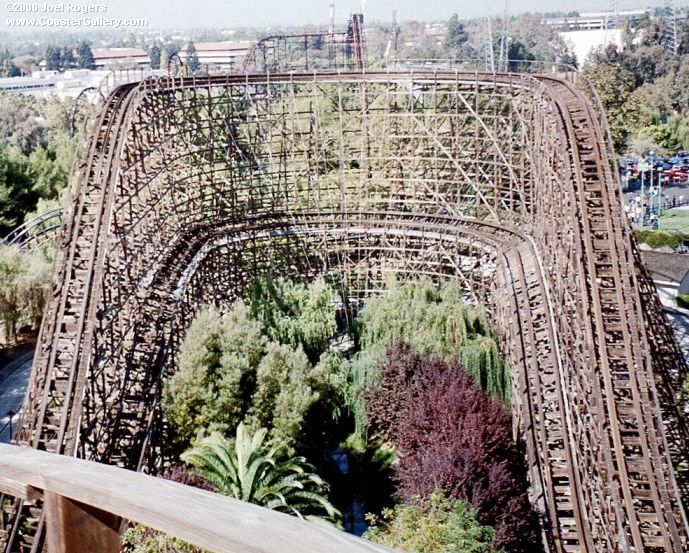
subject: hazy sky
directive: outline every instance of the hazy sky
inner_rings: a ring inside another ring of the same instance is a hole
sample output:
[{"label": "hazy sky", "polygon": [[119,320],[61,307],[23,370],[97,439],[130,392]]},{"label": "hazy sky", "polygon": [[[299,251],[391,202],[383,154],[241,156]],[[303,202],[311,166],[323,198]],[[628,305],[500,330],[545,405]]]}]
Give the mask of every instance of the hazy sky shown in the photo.
[{"label": "hazy sky", "polygon": [[[328,19],[328,0],[70,0],[74,4],[89,6],[105,5],[107,9],[104,13],[88,14],[113,18],[148,18],[150,28],[211,26],[216,27],[284,25],[304,23],[325,24]],[[392,9],[397,9],[399,20],[418,19],[422,20],[445,19],[454,12],[465,18],[482,16],[488,13],[501,14],[504,8],[504,0],[366,0],[365,12],[368,20],[390,21]],[[508,11],[512,13],[565,10],[596,11],[606,9],[608,0],[508,0]],[[78,17],[80,14],[46,14],[41,11],[44,3],[53,4],[67,3],[60,0],[38,1],[39,13],[8,13],[8,0],[0,2],[0,28],[7,28],[7,17],[56,17]],[[351,12],[361,10],[361,0],[336,0],[336,21],[343,25]],[[620,9],[663,5],[663,0],[617,0]]]}]

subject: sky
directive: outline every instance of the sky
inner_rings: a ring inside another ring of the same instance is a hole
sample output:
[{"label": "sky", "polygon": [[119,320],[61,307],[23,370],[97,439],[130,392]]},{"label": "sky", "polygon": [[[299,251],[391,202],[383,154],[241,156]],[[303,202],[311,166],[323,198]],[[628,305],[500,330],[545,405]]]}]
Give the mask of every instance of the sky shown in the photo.
[{"label": "sky", "polygon": [[[0,6],[0,28],[7,28],[7,18],[37,17],[82,17],[77,13],[46,13],[42,11],[44,5],[75,4],[82,6],[102,7],[103,11],[88,14],[88,17],[129,18],[146,18],[150,28],[166,28],[268,26],[304,24],[326,24],[328,20],[328,0],[73,0],[67,3],[60,0],[37,1],[38,11],[34,13],[7,13],[11,6],[31,6],[32,2],[26,0],[16,3],[3,0]],[[458,13],[461,18],[469,18],[502,14],[505,5],[503,0],[364,0],[366,20],[390,21],[393,8],[398,10],[398,20],[421,20],[426,21],[447,19],[452,13]],[[609,0],[508,0],[508,13],[556,11],[560,10],[599,11],[606,9]],[[336,22],[340,25],[345,23],[350,13],[361,10],[362,0],[335,0]],[[617,0],[619,9],[642,9],[648,6],[661,6],[664,0]]]}]

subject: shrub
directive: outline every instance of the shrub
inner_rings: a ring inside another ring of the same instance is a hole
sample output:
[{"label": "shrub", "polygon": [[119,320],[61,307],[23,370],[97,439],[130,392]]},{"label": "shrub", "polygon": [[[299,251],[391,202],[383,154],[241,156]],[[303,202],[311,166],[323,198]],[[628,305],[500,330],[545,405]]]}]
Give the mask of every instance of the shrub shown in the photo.
[{"label": "shrub", "polygon": [[414,496],[406,503],[384,511],[381,519],[372,518],[373,526],[363,535],[366,539],[392,547],[415,553],[492,553],[496,551],[490,546],[495,534],[494,529],[480,524],[476,519],[476,513],[466,502],[447,499],[442,492],[433,492],[426,501]]},{"label": "shrub", "polygon": [[465,303],[456,284],[450,283],[439,289],[429,280],[424,279],[412,283],[402,284],[392,281],[385,294],[370,301],[362,311],[357,321],[357,330],[361,347],[374,363],[383,361],[386,349],[401,341],[407,341],[421,354],[440,358],[449,363],[462,362],[462,367],[474,377],[479,386],[502,400],[505,405],[509,404],[510,383],[508,367],[502,358],[484,313],[480,310]]},{"label": "shrub", "polygon": [[520,450],[512,443],[510,418],[498,401],[476,387],[472,378],[456,366],[449,367],[443,362],[426,360],[407,345],[401,344],[389,350],[386,360],[380,367],[381,384],[366,396],[372,425],[375,431],[394,443],[400,455],[396,471],[399,495],[407,499],[417,496],[427,499],[437,489],[445,490],[452,499],[468,501],[476,510],[480,523],[496,527],[496,535],[493,545],[510,552],[533,551],[540,547],[534,518],[526,496],[525,473]]},{"label": "shrub", "polygon": [[667,246],[675,250],[684,242],[685,236],[680,234],[657,230],[636,230],[634,233],[638,241],[638,242],[646,244],[652,248],[656,249],[665,246]]},{"label": "shrub", "polygon": [[676,299],[677,306],[681,308],[688,309],[689,309],[689,294],[677,294]]},{"label": "shrub", "polygon": [[164,413],[171,426],[176,444],[180,448],[186,448],[198,434],[207,435],[215,431],[224,434],[234,430],[241,421],[254,429],[268,427],[271,439],[293,448],[303,433],[308,415],[317,403],[327,404],[319,407],[321,413],[338,412],[342,401],[344,381],[342,360],[326,353],[320,363],[314,367],[305,354],[300,343],[295,347],[269,341],[262,323],[251,318],[250,309],[241,300],[234,303],[229,312],[224,315],[212,308],[201,309],[190,326],[181,346],[177,371],[167,380],[164,390],[163,407]]},{"label": "shrub", "polygon": [[193,466],[196,473],[212,484],[216,491],[234,498],[291,514],[303,518],[311,518],[338,521],[342,516],[327,499],[328,486],[301,457],[285,457],[278,446],[269,446],[264,442],[268,431],[261,427],[252,434],[242,423],[236,428],[236,436],[233,442],[215,433],[203,439],[182,455],[182,460]]}]

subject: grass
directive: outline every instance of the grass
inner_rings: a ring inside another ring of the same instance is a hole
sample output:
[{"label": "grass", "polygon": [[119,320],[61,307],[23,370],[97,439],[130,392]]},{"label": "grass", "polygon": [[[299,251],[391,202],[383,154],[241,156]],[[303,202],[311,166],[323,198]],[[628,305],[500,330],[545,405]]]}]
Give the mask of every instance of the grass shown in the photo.
[{"label": "grass", "polygon": [[660,219],[660,226],[661,230],[667,230],[669,229],[676,230],[683,233],[689,232],[689,209],[676,208],[662,212]]}]

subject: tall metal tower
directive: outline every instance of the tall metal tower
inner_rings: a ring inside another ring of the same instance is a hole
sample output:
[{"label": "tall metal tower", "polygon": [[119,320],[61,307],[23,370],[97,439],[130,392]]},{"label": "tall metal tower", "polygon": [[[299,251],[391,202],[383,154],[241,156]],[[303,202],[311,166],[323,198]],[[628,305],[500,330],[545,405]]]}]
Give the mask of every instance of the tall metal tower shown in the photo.
[{"label": "tall metal tower", "polygon": [[329,0],[329,34],[334,34],[335,22],[335,0]]},{"label": "tall metal tower", "polygon": [[508,0],[505,0],[503,18],[501,34],[500,39],[499,50],[498,71],[507,71],[508,65],[508,40],[509,42],[508,33]]},{"label": "tall metal tower", "polygon": [[613,36],[615,36],[609,31],[620,28],[618,0],[608,0],[608,8],[606,12],[604,41],[603,42],[606,47],[608,43],[614,42]]},{"label": "tall metal tower", "polygon": [[667,52],[673,56],[677,56],[678,48],[677,32],[676,21],[676,17],[673,0],[665,0],[664,9],[662,43]]}]

